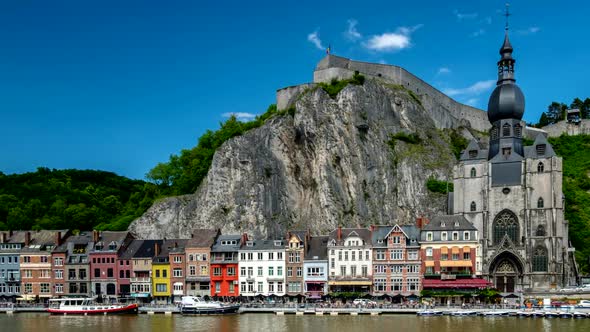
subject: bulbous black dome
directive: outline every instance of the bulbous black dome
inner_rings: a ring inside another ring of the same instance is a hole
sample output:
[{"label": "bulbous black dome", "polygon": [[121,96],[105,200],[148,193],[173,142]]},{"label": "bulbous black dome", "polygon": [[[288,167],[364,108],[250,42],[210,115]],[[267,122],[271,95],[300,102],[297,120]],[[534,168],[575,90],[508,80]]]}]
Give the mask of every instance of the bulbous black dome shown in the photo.
[{"label": "bulbous black dome", "polygon": [[495,88],[490,97],[488,105],[488,118],[491,123],[503,119],[516,119],[521,120],[523,116],[525,107],[525,101],[523,93],[516,84],[500,84]]}]

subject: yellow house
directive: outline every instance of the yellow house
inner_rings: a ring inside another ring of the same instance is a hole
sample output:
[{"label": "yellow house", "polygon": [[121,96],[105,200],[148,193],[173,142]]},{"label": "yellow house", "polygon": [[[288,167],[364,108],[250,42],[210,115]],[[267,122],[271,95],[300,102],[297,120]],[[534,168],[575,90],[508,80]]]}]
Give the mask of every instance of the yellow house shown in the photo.
[{"label": "yellow house", "polygon": [[170,283],[171,272],[170,265],[168,255],[164,256],[162,255],[158,255],[153,259],[152,266],[152,293],[154,300],[158,303],[169,303],[171,294]]}]

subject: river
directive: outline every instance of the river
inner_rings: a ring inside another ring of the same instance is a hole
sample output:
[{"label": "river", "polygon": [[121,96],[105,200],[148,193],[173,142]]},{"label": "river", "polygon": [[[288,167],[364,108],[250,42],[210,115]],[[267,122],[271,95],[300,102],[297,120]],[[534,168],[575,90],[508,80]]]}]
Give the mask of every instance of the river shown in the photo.
[{"label": "river", "polygon": [[585,332],[590,331],[590,319],[532,318],[504,317],[489,318],[485,317],[453,317],[449,316],[429,317],[419,317],[412,315],[352,316],[345,315],[335,316],[298,316],[292,315],[278,316],[271,314],[247,314],[227,316],[200,316],[192,317],[156,315],[100,316],[52,316],[45,314],[18,313],[14,315],[0,314],[0,332],[42,332],[46,331],[57,332],[149,332],[204,331],[208,332],[219,331],[227,332],[234,331],[254,331],[258,332],[275,331],[319,331],[323,332],[368,331],[392,331],[415,332],[429,331],[446,332],[498,332],[521,331],[548,332],[552,331]]}]

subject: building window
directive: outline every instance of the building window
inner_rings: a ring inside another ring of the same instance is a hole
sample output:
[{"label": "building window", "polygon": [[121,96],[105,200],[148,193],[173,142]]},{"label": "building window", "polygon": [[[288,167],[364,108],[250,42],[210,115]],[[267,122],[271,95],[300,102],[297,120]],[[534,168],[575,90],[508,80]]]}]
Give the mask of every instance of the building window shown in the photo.
[{"label": "building window", "polygon": [[463,259],[466,260],[470,260],[470,252],[464,252],[463,255]]},{"label": "building window", "polygon": [[173,277],[182,277],[182,269],[178,268],[174,268],[176,269],[173,269]]},{"label": "building window", "polygon": [[470,171],[470,177],[472,177],[473,178],[477,176],[477,173],[475,168],[473,166]]},{"label": "building window", "polygon": [[494,140],[498,139],[499,132],[498,127],[494,126],[493,126],[491,130],[491,139]]},{"label": "building window", "polygon": [[252,282],[248,282],[247,285],[247,291],[251,293],[254,292],[254,283]]},{"label": "building window", "polygon": [[539,225],[537,228],[536,232],[536,236],[545,236],[545,229],[543,225]]},{"label": "building window", "polygon": [[262,293],[263,291],[263,284],[262,282],[258,282],[257,285],[257,291],[258,293]]},{"label": "building window", "polygon": [[208,270],[208,266],[201,266],[201,275],[207,275],[209,274]]},{"label": "building window", "polygon": [[548,269],[548,258],[547,251],[544,247],[540,246],[539,246],[535,248],[533,255],[533,260],[532,264],[533,272],[546,272]]},{"label": "building window", "polygon": [[477,208],[476,204],[473,200],[470,205],[470,210],[471,212],[475,212]]},{"label": "building window", "polygon": [[195,276],[196,274],[196,266],[192,265],[190,266],[189,267],[189,275],[191,276]]},{"label": "building window", "polygon": [[113,268],[108,268],[107,271],[107,277],[109,278],[113,278],[114,274]]},{"label": "building window", "polygon": [[505,123],[502,128],[502,136],[505,137],[510,136],[510,125],[507,123]]},{"label": "building window", "polygon": [[476,150],[469,150],[469,158],[473,159],[477,157],[478,151]]},{"label": "building window", "polygon": [[54,265],[57,266],[62,266],[63,264],[63,258],[59,257],[56,257],[54,260]]},{"label": "building window", "polygon": [[292,267],[287,267],[287,277],[292,277],[293,275],[293,271]]},{"label": "building window", "polygon": [[246,284],[245,282],[241,282],[240,285],[240,291],[243,293],[247,292],[246,291]]},{"label": "building window", "polygon": [[417,260],[418,258],[418,250],[408,250],[408,260]]},{"label": "building window", "polygon": [[403,260],[403,250],[401,249],[395,249],[390,251],[390,259],[393,260]]},{"label": "building window", "polygon": [[215,282],[215,293],[220,293],[221,291],[221,282]]},{"label": "building window", "polygon": [[394,236],[393,239],[393,244],[400,244],[400,237],[398,236]]},{"label": "building window", "polygon": [[[216,276],[220,276],[222,275],[221,271],[221,267],[214,267],[213,270],[213,275]],[[159,277],[157,274],[156,277]],[[158,272],[157,270],[156,272]]]},{"label": "building window", "polygon": [[[257,276],[263,276],[263,268],[264,267],[261,266],[257,267]],[[245,272],[245,267],[243,267],[241,268],[244,269]]]},{"label": "building window", "polygon": [[55,270],[55,278],[58,279],[63,279],[63,270]]},{"label": "building window", "polygon": [[516,124],[514,127],[514,132],[516,137],[521,137],[522,135],[522,126],[520,124]]},{"label": "building window", "polygon": [[174,256],[173,258],[173,262],[176,263],[182,263],[182,256]]},{"label": "building window", "polygon": [[227,267],[227,271],[226,269],[227,276],[235,276],[236,272],[235,267]]},{"label": "building window", "polygon": [[454,241],[458,241],[459,239],[459,233],[457,232],[453,232],[452,235],[452,240]]},{"label": "building window", "polygon": [[448,237],[447,232],[441,232],[441,241],[447,241],[448,239]]},{"label": "building window", "polygon": [[512,212],[508,210],[503,210],[496,216],[493,225],[494,244],[498,245],[506,234],[514,244],[518,244],[519,226],[516,215]]},{"label": "building window", "polygon": [[277,269],[277,276],[282,276],[283,274],[283,268],[282,266],[278,266]]},{"label": "building window", "polygon": [[247,267],[247,276],[250,278],[254,275],[253,271],[253,267]]},{"label": "building window", "polygon": [[544,208],[544,202],[542,197],[540,197],[537,202],[537,208]]},{"label": "building window", "polygon": [[402,285],[403,279],[401,278],[393,278],[392,281],[392,291],[398,291],[396,292],[402,291]]},{"label": "building window", "polygon": [[342,276],[346,276],[346,270],[347,270],[345,265],[341,266],[341,268],[340,275]]},{"label": "building window", "polygon": [[426,249],[426,257],[431,258],[432,258],[433,254],[433,248],[429,247],[427,248]]},{"label": "building window", "polygon": [[426,241],[433,241],[433,233],[431,232],[427,232],[426,235]]},{"label": "building window", "polygon": [[96,268],[94,270],[94,277],[96,278],[100,278],[100,269]]},{"label": "building window", "polygon": [[376,253],[376,260],[385,260],[385,250],[377,250]]},{"label": "building window", "polygon": [[537,166],[537,171],[540,173],[544,172],[544,164],[541,162],[539,162]]},{"label": "building window", "polygon": [[464,233],[463,240],[465,241],[469,241],[470,239],[470,232],[468,231],[464,231]]},{"label": "building window", "polygon": [[409,278],[408,281],[408,291],[417,291],[419,288],[419,278]]},{"label": "building window", "polygon": [[297,267],[296,276],[298,277],[302,277],[303,273],[301,272],[303,272],[302,267]]},{"label": "building window", "polygon": [[[260,252],[258,253],[257,254],[257,259],[259,260],[263,260],[263,254],[264,253]],[[269,259],[271,259],[270,256]]]},{"label": "building window", "polygon": [[268,275],[270,276],[274,276],[274,267],[270,266],[268,268]]},{"label": "building window", "polygon": [[381,279],[381,278],[379,279],[375,279],[374,282],[374,287],[376,292],[385,292],[386,290],[386,279]]}]

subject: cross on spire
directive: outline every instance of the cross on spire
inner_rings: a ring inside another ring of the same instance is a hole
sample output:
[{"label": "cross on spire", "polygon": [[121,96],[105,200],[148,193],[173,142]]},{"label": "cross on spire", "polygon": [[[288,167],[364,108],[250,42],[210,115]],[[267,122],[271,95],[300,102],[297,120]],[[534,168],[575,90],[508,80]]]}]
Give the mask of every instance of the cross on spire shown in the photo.
[{"label": "cross on spire", "polygon": [[505,5],[505,12],[504,16],[506,17],[505,30],[508,31],[509,29],[509,16],[511,15],[509,11],[509,7],[510,5],[511,4],[507,3]]}]

